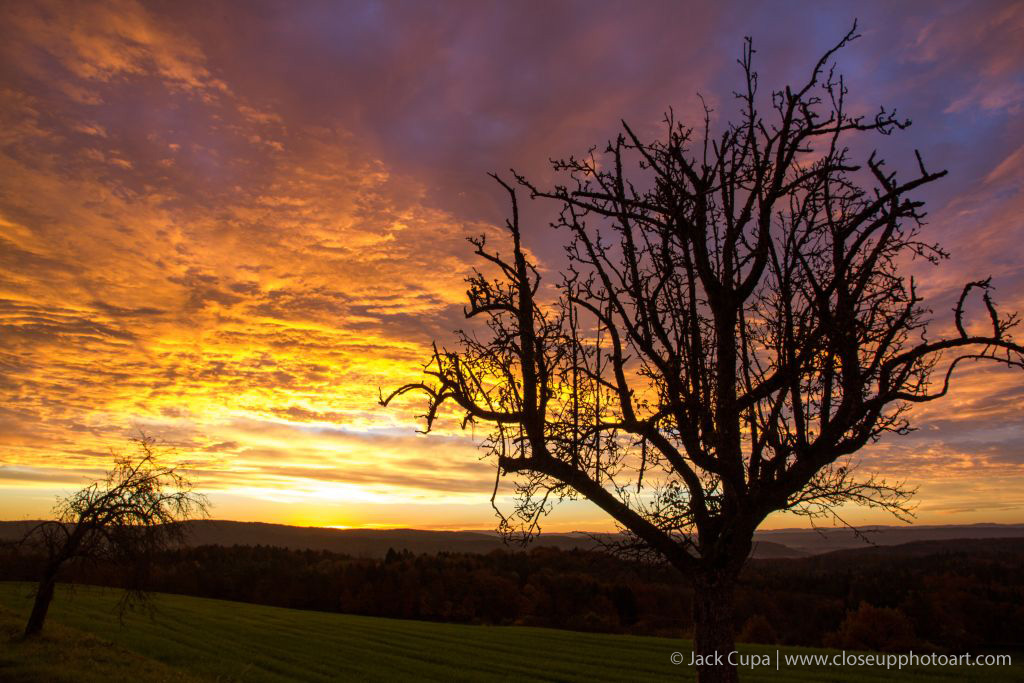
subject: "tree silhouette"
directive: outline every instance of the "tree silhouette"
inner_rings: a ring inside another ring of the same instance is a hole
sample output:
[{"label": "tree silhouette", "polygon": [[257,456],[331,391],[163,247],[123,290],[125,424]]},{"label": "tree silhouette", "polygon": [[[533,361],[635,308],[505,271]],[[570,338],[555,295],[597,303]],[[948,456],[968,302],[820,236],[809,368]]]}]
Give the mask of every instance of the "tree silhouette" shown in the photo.
[{"label": "tree silhouette", "polygon": [[207,514],[207,503],[204,496],[193,492],[192,483],[176,469],[159,464],[156,442],[151,436],[132,438],[135,454],[115,455],[113,468],[104,478],[59,501],[55,509],[57,519],[40,523],[27,533],[22,543],[42,546],[46,555],[42,574],[25,632],[26,638],[38,634],[42,629],[61,569],[72,560],[115,563],[134,572],[121,603],[122,610],[134,602],[147,600],[143,581],[154,556],[183,537],[182,521]]},{"label": "tree silhouette", "polygon": [[[696,131],[667,116],[664,137],[647,143],[623,121],[623,131],[603,152],[553,162],[565,183],[542,189],[518,174],[513,184],[494,176],[510,196],[511,256],[490,249],[483,237],[470,240],[492,273],[476,272],[469,281],[467,317],[485,321],[477,331],[460,332],[456,349],[434,347],[424,379],[381,396],[382,405],[410,391],[427,395],[426,431],[448,403],[463,415],[462,426],[477,422],[492,426],[486,442],[501,476],[513,475],[518,504],[500,523],[503,531],[529,536],[556,500],[584,496],[608,513],[631,539],[619,548],[655,553],[682,571],[695,584],[695,652],[705,656],[734,650],[733,594],[737,575],[749,554],[754,530],[771,512],[787,510],[815,517],[834,515],[847,503],[875,506],[907,518],[912,490],[871,476],[858,477],[850,456],[885,433],[908,433],[908,407],[946,395],[955,369],[966,360],[990,360],[1024,368],[1024,349],[1008,335],[1018,319],[998,314],[987,279],[963,287],[946,337],[926,334],[930,313],[905,268],[914,257],[937,263],[948,254],[921,238],[924,213],[911,192],[946,175],[927,169],[919,154],[911,177],[898,179],[873,152],[863,165],[853,162],[848,140],[873,133],[888,135],[910,124],[884,108],[869,117],[848,112],[846,85],[830,60],[856,36],[856,26],[814,65],[805,84],[775,92],[761,106],[750,39],[744,43],[738,118],[715,134],[708,107]],[[548,295],[522,241],[517,189],[561,206],[555,227],[568,234],[567,260],[554,294]],[[734,666],[698,666],[700,680],[736,680]],[[988,314],[983,329],[965,318],[972,295],[978,295]]]}]

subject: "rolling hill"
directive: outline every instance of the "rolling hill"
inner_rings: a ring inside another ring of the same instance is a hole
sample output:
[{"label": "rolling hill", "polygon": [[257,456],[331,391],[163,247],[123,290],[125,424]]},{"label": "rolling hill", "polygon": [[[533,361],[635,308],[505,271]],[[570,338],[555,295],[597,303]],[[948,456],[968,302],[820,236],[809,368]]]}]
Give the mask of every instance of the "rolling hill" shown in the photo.
[{"label": "rolling hill", "polygon": [[[582,633],[538,628],[470,626],[310,612],[181,596],[159,595],[155,615],[129,613],[122,626],[114,610],[118,592],[88,587],[59,587],[42,640],[24,642],[16,638],[30,605],[28,584],[0,582],[0,680],[30,683],[38,681],[256,681],[421,680],[442,681],[517,680],[581,681],[648,680],[693,680],[691,668],[669,663],[673,652],[679,652],[689,662],[689,642],[675,639]],[[1022,666],[960,667],[920,667],[887,670],[883,667],[825,667],[787,665],[783,660],[778,670],[769,665],[743,671],[746,681],[878,681],[882,680],[973,681],[1022,681]],[[742,646],[742,653],[777,656],[774,646]],[[781,656],[829,652],[822,650],[784,648]]]},{"label": "rolling hill", "polygon": [[[357,557],[382,558],[391,547],[397,551],[407,550],[415,554],[445,552],[484,553],[499,549],[516,549],[522,546],[508,545],[497,533],[484,531],[442,531],[407,529],[340,529],[219,520],[189,521],[188,544],[193,545],[260,545],[295,549],[325,550]],[[1006,538],[1024,538],[1024,525],[977,524],[970,525],[894,527],[890,526],[871,526],[859,530],[870,542],[848,529],[826,529],[818,530],[796,529],[756,532],[752,557],[764,559],[794,558],[845,550],[854,550],[932,541],[953,544],[960,540]],[[543,533],[527,547],[553,547],[565,550],[598,548],[602,540],[615,539],[615,534]],[[36,522],[32,521],[0,521],[0,541],[18,539]]]}]

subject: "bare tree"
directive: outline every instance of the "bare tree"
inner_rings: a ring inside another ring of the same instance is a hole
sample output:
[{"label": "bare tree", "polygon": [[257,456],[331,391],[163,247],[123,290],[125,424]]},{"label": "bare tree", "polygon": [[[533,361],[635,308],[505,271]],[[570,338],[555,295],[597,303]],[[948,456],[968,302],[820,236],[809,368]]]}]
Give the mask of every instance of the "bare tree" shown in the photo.
[{"label": "bare tree", "polygon": [[[603,152],[553,163],[567,182],[544,190],[518,174],[511,185],[495,176],[511,199],[511,256],[492,251],[482,238],[470,240],[495,275],[474,274],[469,283],[467,317],[486,321],[476,332],[460,332],[457,349],[435,348],[424,379],[380,398],[383,405],[410,391],[427,394],[427,432],[447,403],[463,414],[462,426],[477,422],[492,426],[486,442],[501,476],[513,475],[518,505],[500,524],[507,533],[534,534],[541,516],[559,499],[585,497],[609,514],[632,540],[622,546],[654,553],[679,569],[695,585],[695,652],[707,662],[697,667],[701,681],[736,680],[736,668],[713,660],[734,650],[733,594],[737,576],[751,550],[753,532],[771,512],[786,510],[816,517],[839,514],[846,503],[876,506],[905,519],[911,513],[909,488],[873,476],[857,477],[850,456],[884,434],[909,432],[908,407],[945,396],[955,369],[966,361],[993,361],[1024,368],[1024,349],[1008,335],[1018,319],[998,313],[986,279],[965,285],[944,337],[926,334],[930,314],[906,269],[912,258],[937,263],[948,255],[921,238],[924,212],[910,193],[946,174],[928,170],[919,155],[910,177],[899,178],[873,153],[863,165],[854,163],[847,140],[872,133],[887,135],[910,124],[884,108],[869,118],[847,111],[847,87],[830,62],[837,51],[856,37],[856,27],[814,65],[805,84],[773,93],[761,109],[749,38],[739,61],[744,75],[738,118],[715,134],[708,107],[696,131],[667,116],[664,137],[647,143],[623,122],[623,131]],[[561,207],[555,226],[568,235],[567,262],[555,295],[545,297],[540,275],[522,245],[517,187]],[[978,294],[988,320],[969,325],[966,307]]]},{"label": "bare tree", "polygon": [[178,469],[159,464],[156,441],[152,437],[142,436],[132,439],[135,453],[114,456],[114,467],[101,479],[57,503],[55,520],[42,522],[27,533],[22,543],[42,547],[47,555],[25,634],[26,638],[41,632],[61,568],[73,560],[115,563],[134,572],[122,602],[122,609],[134,601],[145,600],[144,578],[154,555],[182,538],[184,521],[199,516],[206,516],[208,505],[205,496],[193,492],[193,484]]}]

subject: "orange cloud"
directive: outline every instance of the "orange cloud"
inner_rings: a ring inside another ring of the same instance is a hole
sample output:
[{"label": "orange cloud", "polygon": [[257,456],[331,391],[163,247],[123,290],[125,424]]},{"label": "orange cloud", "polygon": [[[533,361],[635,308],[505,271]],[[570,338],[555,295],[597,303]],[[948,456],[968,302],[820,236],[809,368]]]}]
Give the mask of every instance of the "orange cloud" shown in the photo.
[{"label": "orange cloud", "polygon": [[[495,232],[504,209],[482,172],[521,163],[542,176],[548,155],[582,152],[625,116],[651,133],[669,103],[695,109],[697,89],[727,115],[733,78],[724,76],[739,44],[738,22],[779,21],[753,6],[741,16],[671,6],[645,8],[626,20],[605,8],[581,16],[565,7],[545,8],[542,23],[515,6],[449,14],[381,8],[380,15],[342,6],[149,5],[122,1],[84,4],[51,2],[10,4],[0,30],[0,508],[0,517],[38,516],[49,510],[53,493],[98,474],[131,431],[143,428],[175,445],[228,517],[329,523],[488,526],[493,469],[481,461],[472,436],[449,423],[429,438],[415,434],[416,403],[378,410],[376,392],[416,377],[429,343],[462,325],[463,278],[475,263],[463,236]],[[995,5],[975,21],[943,12],[921,27],[912,15],[880,25],[871,55],[892,43],[888,92],[901,93],[918,79],[939,104],[927,140],[942,138],[934,153],[970,165],[967,180],[933,200],[932,230],[964,258],[955,266],[923,273],[923,286],[943,303],[966,276],[996,274],[1000,303],[1021,308],[1021,130],[997,117],[985,125],[986,145],[967,138],[956,147],[933,129],[979,116],[1004,117],[1017,106],[1013,49],[997,49],[986,30],[1012,31],[1020,22],[1020,7]],[[976,520],[1004,514],[983,506],[994,498],[1008,505],[1024,497],[1019,380],[987,369],[965,374],[955,399],[917,411],[921,432],[865,451],[864,465],[923,483],[934,519]],[[547,231],[544,208],[529,206],[528,241],[541,263],[558,263],[558,237]],[[934,94],[937,84],[958,75],[956,59],[984,75],[987,90]],[[552,528],[608,527],[582,502],[561,509]],[[785,73],[812,48],[788,39],[766,68]],[[804,12],[798,20],[829,31],[846,27],[847,18]],[[951,471],[968,483],[954,492],[945,482]],[[984,482],[994,475],[1007,483],[1000,494]],[[892,36],[918,35],[908,46]]]}]

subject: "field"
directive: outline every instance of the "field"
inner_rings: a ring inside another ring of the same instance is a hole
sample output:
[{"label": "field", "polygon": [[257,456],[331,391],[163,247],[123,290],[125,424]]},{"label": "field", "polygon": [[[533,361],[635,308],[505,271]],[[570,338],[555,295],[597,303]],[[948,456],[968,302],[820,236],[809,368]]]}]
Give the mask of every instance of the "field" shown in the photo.
[{"label": "field", "polygon": [[[689,662],[688,642],[671,639],[582,633],[522,627],[487,627],[395,620],[293,610],[173,595],[158,595],[156,615],[129,613],[121,626],[114,610],[118,592],[90,587],[60,587],[42,638],[27,643],[17,638],[30,606],[29,584],[0,582],[0,681],[178,681],[511,680],[599,681],[604,680],[689,680],[694,676],[687,666],[672,666],[669,655],[681,650]],[[753,681],[848,681],[903,680],[923,681],[1024,680],[1024,669],[1018,664],[1012,667],[925,667],[888,672],[883,668],[785,668],[777,672],[772,666],[740,671],[742,679]],[[775,647],[747,646],[741,652],[775,654]],[[785,652],[826,652],[791,648]]]}]

